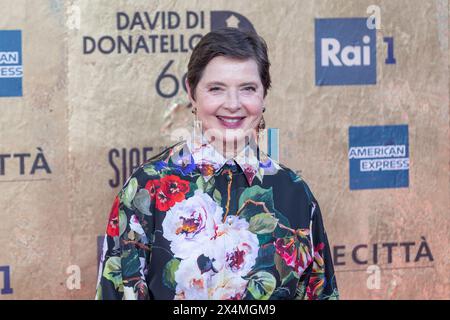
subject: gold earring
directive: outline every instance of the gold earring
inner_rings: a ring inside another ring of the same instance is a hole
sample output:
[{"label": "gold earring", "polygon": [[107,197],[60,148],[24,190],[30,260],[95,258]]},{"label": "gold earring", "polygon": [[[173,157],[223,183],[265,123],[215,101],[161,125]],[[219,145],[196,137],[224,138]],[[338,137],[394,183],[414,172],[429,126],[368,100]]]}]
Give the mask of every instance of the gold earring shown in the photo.
[{"label": "gold earring", "polygon": [[263,116],[262,115],[258,128],[260,130],[264,130],[266,126],[265,121]]},{"label": "gold earring", "polygon": [[200,135],[201,131],[202,133],[202,128],[201,123],[198,118],[197,109],[196,107],[193,107],[191,112],[194,114],[193,125],[193,130],[194,136]]}]

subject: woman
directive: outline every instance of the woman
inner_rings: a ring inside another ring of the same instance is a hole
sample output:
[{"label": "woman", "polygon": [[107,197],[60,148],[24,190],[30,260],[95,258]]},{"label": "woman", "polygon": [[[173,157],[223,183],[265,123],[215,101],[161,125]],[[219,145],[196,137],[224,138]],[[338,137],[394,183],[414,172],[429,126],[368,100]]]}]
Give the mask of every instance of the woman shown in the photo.
[{"label": "woman", "polygon": [[287,167],[274,161],[258,148],[259,135],[264,126],[264,101],[271,83],[266,43],[257,34],[232,28],[225,28],[206,34],[194,49],[189,62],[186,85],[196,124],[192,135],[141,165],[129,178],[116,197],[110,215],[99,272],[96,299],[337,299],[338,295],[329,246],[319,206],[304,180]]}]

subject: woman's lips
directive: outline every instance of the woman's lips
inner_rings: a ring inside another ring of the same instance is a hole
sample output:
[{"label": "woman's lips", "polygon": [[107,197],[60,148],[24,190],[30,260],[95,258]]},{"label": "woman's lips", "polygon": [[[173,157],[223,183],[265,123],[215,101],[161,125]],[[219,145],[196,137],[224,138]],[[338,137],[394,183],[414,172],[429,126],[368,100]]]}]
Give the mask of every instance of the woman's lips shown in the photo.
[{"label": "woman's lips", "polygon": [[230,129],[234,129],[239,127],[243,124],[245,117],[238,117],[220,116],[216,116],[219,120],[219,121],[222,125],[223,126]]}]

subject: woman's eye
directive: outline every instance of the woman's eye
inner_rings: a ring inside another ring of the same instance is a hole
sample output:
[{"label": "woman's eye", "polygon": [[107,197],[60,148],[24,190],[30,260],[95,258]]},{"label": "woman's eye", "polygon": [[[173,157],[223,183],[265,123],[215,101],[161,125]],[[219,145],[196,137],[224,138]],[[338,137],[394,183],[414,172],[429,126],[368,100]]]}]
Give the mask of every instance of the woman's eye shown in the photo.
[{"label": "woman's eye", "polygon": [[211,90],[209,91],[217,91],[221,89],[218,87],[213,87],[209,89]]},{"label": "woman's eye", "polygon": [[257,90],[253,87],[246,87],[245,90],[248,91],[255,91]]}]

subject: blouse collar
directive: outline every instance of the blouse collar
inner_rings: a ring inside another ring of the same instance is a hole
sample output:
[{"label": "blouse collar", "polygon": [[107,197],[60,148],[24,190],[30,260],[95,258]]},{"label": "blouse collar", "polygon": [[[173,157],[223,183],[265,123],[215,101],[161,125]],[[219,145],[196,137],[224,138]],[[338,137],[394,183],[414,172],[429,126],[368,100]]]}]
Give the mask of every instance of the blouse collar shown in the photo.
[{"label": "blouse collar", "polygon": [[258,147],[248,143],[235,157],[226,158],[219,152],[207,140],[202,133],[198,135],[192,135],[189,139],[178,145],[178,148],[172,152],[171,158],[173,163],[184,166],[194,163],[201,173],[206,182],[213,176],[226,164],[232,164],[233,160],[242,170],[245,176],[249,186],[251,186],[255,177],[262,183],[264,174],[272,173],[273,174],[281,167]]}]

